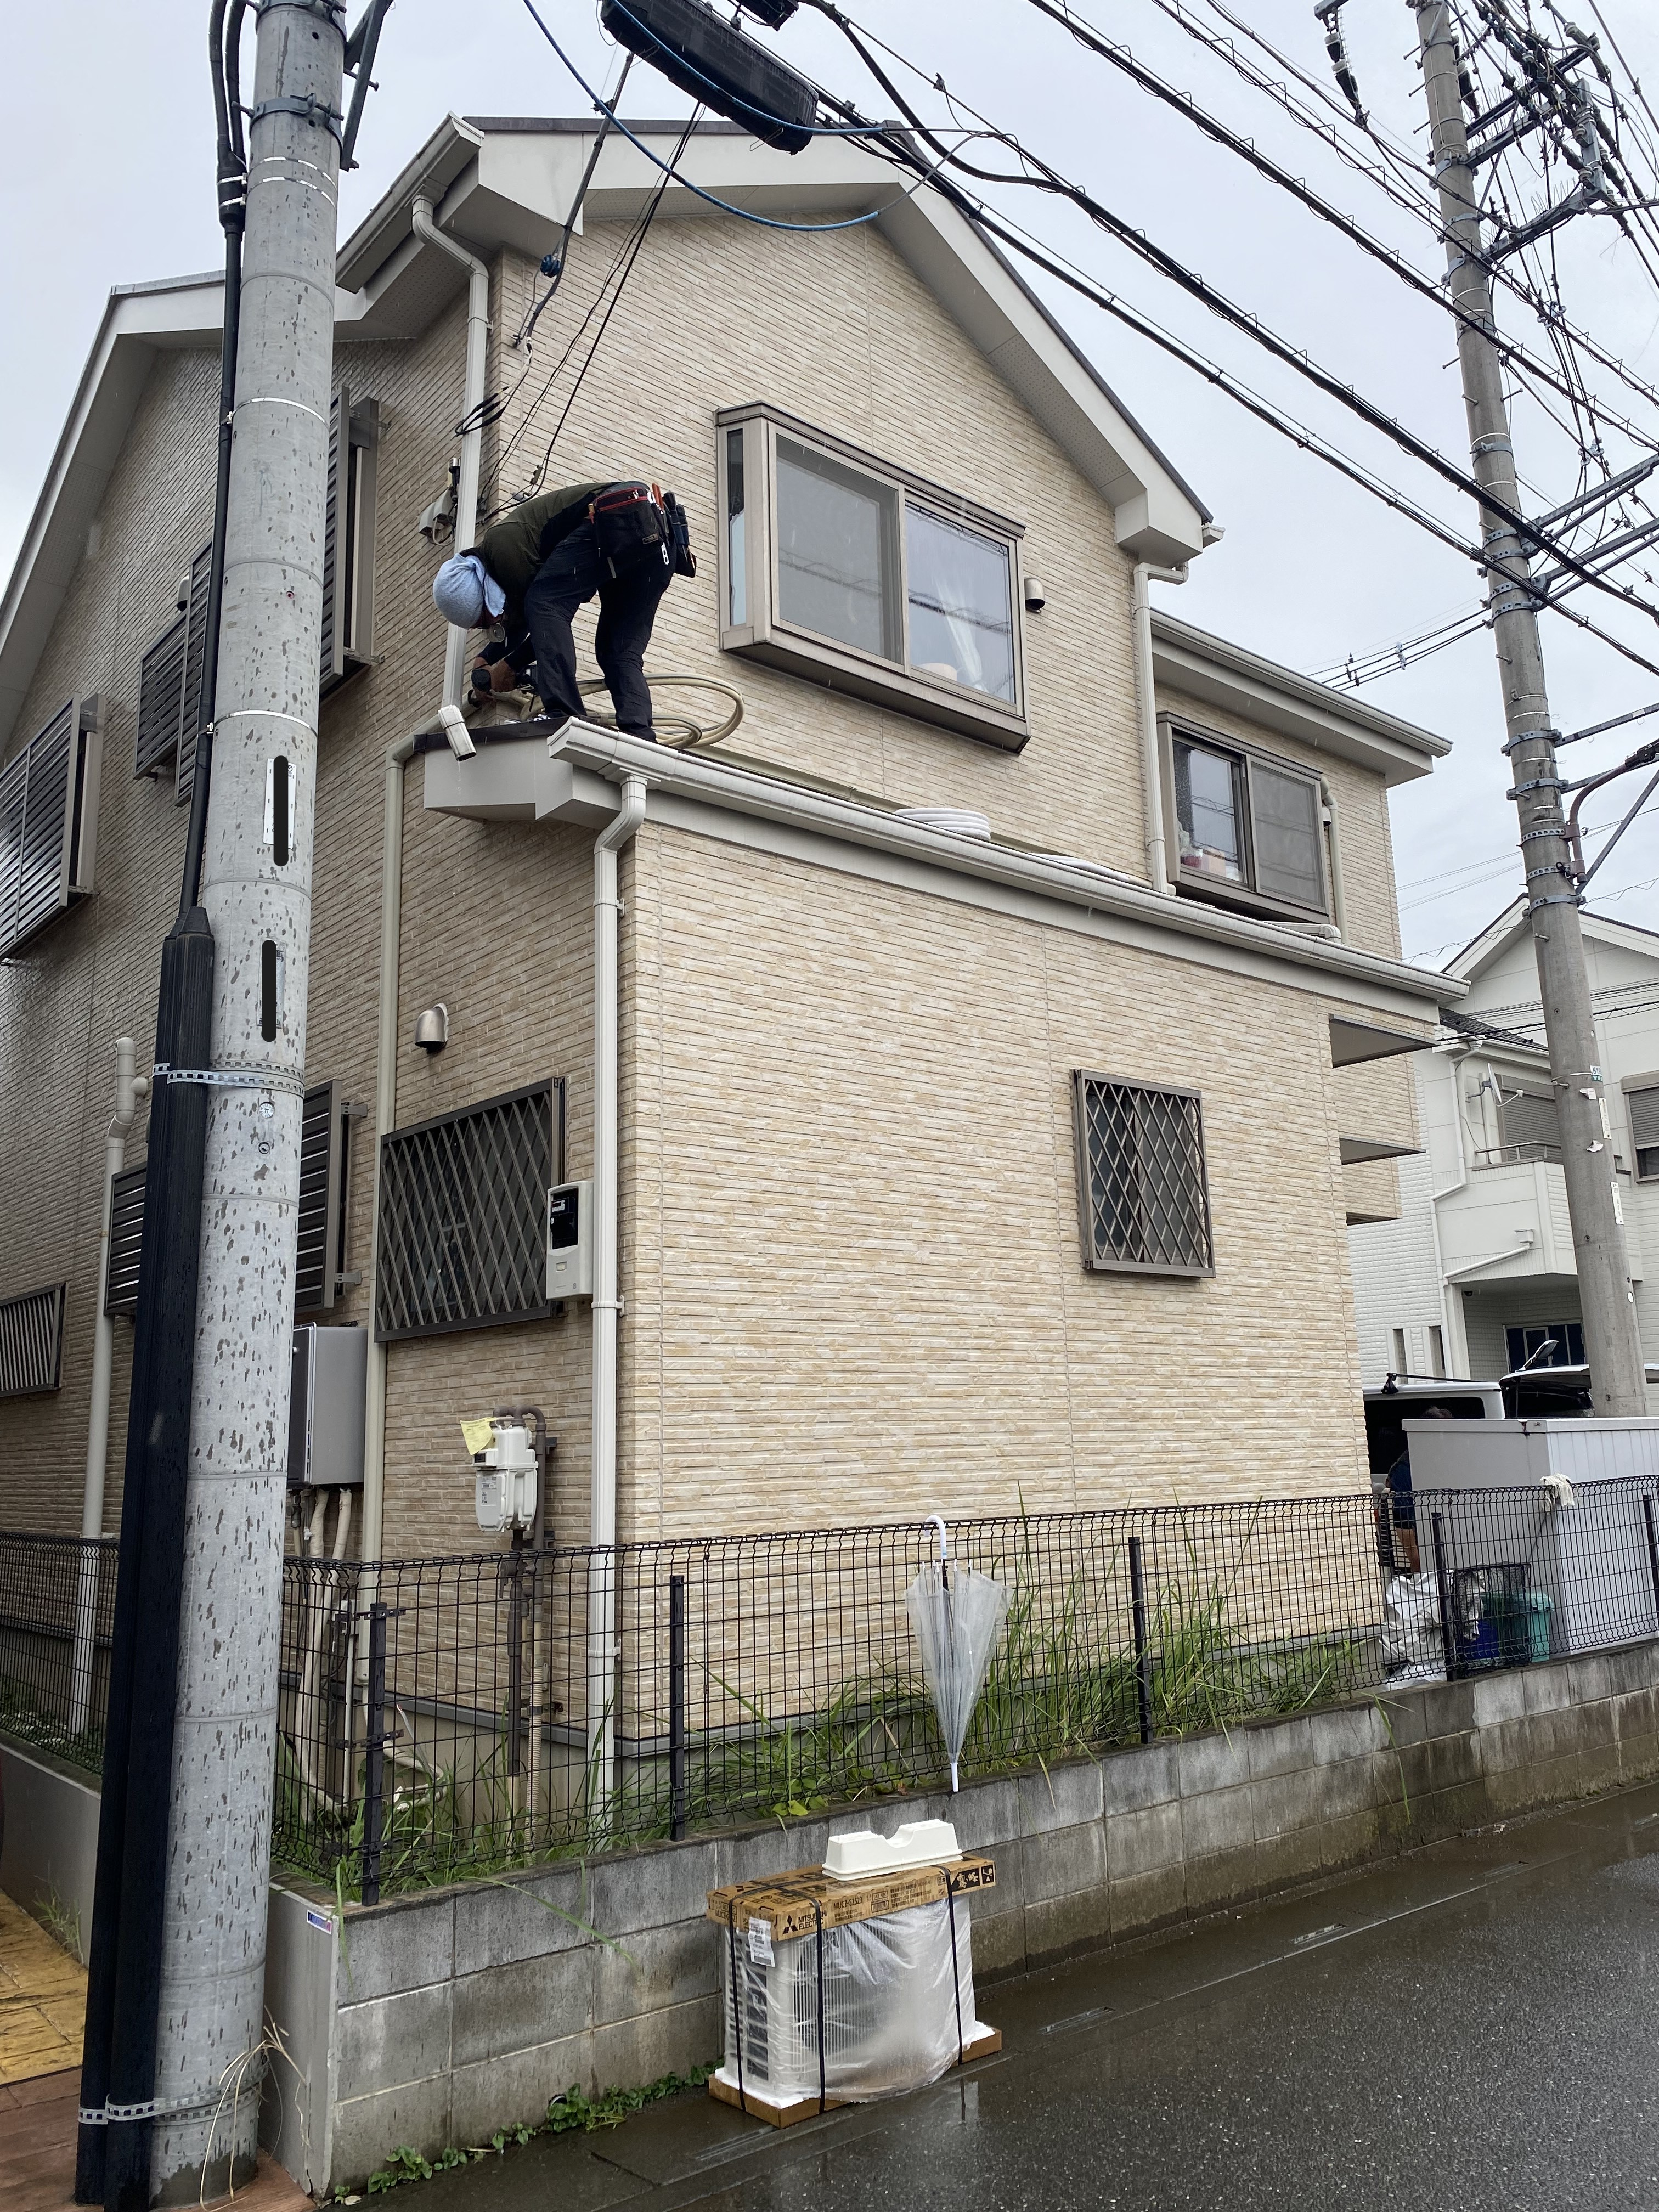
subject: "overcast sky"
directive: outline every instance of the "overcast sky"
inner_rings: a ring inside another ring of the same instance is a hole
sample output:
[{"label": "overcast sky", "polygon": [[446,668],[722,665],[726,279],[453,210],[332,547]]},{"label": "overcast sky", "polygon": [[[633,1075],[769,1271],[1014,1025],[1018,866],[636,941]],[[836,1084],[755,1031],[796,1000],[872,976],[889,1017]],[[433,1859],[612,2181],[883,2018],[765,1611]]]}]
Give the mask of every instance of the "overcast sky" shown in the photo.
[{"label": "overcast sky", "polygon": [[[9,434],[0,450],[0,568],[15,557],[111,285],[216,267],[222,251],[215,212],[205,5],[86,0],[74,10],[22,9],[10,18],[0,120],[11,154],[0,185],[0,372]],[[971,104],[1462,464],[1468,443],[1446,317],[1017,0],[866,0],[852,9]],[[1188,618],[1307,672],[1416,635],[1478,602],[1474,570],[1088,305],[1055,289],[1052,303],[1108,379],[1225,526],[1226,536],[1162,602]],[[1453,738],[1453,757],[1393,800],[1407,951],[1427,961],[1449,957],[1505,903],[1519,883],[1492,639],[1486,631],[1365,689],[1366,698]],[[351,229],[446,112],[577,115],[586,104],[517,0],[398,0],[388,17],[356,173],[343,187],[343,234]],[[1034,195],[1001,193],[1000,204],[1100,279],[1472,535],[1474,520],[1458,495],[1167,285],[1075,214]],[[1439,253],[1425,232],[1198,46],[1148,0],[1079,0],[1083,13],[1437,276]],[[1659,295],[1611,223],[1583,218],[1559,237],[1560,285],[1569,318],[1659,385]],[[1344,20],[1364,94],[1375,118],[1419,148],[1423,111],[1410,13],[1395,0],[1350,0]],[[1659,697],[1659,681],[1550,616],[1545,629],[1554,720],[1568,731]],[[1608,862],[1597,903],[1619,918],[1659,927],[1659,801]],[[781,35],[783,54],[872,113],[887,105],[832,27],[805,11]],[[1577,490],[1577,456],[1534,410],[1521,410],[1516,443],[1537,512]],[[1249,22],[1326,82],[1322,42],[1309,0],[1233,0]],[[1659,88],[1659,13],[1642,0],[1601,0],[1601,13],[1637,74]],[[589,0],[540,0],[548,21],[597,79],[615,68]],[[1590,591],[1571,602],[1659,661],[1659,626]],[[1573,749],[1573,774],[1612,764],[1658,720]],[[636,70],[629,112],[679,113],[685,102]],[[1659,412],[1595,369],[1590,385],[1608,404],[1659,428]],[[1542,350],[1542,333],[1515,309],[1510,326]],[[1616,801],[1588,802],[1591,821],[1607,820]],[[1615,468],[1638,449],[1612,441]]]}]

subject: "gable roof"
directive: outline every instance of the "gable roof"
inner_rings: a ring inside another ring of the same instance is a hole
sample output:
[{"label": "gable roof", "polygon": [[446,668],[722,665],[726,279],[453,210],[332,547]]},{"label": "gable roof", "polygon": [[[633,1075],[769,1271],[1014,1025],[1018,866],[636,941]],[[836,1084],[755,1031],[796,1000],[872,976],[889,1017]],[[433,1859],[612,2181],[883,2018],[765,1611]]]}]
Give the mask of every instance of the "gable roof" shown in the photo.
[{"label": "gable roof", "polygon": [[[1518,895],[1488,926],[1447,964],[1443,972],[1473,983],[1481,973],[1529,931],[1524,896]],[[1583,935],[1645,958],[1659,961],[1659,933],[1585,908],[1580,915]]]},{"label": "gable roof", "polygon": [[[794,157],[761,144],[732,124],[704,121],[694,128],[676,165],[689,182],[752,213],[811,224],[873,211],[875,226],[1114,511],[1117,542],[1139,559],[1182,562],[1202,550],[1209,513],[1042,303],[986,237],[939,194],[907,189],[891,168],[841,138],[819,138]],[[337,329],[341,340],[416,337],[466,282],[455,259],[413,236],[410,203],[418,191],[433,198],[439,225],[486,254],[505,247],[538,258],[556,240],[593,147],[595,120],[447,117],[343,246],[337,258]],[[207,346],[218,337],[222,287],[217,274],[117,289],[112,295],[21,551],[0,604],[0,746],[9,736],[160,349]],[[614,132],[607,137],[586,197],[585,213],[597,221],[632,220],[662,179],[648,155]],[[664,161],[672,158],[686,126],[678,120],[629,125]],[[663,198],[662,216],[698,220],[718,214],[684,185],[671,182]]]}]

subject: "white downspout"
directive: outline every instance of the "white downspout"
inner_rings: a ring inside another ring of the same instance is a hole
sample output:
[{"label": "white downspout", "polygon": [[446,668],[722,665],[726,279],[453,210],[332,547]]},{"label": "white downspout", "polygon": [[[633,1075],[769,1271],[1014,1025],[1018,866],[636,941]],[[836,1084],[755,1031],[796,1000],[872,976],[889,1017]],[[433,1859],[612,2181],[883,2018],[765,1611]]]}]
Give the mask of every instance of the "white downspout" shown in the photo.
[{"label": "white downspout", "polygon": [[1168,862],[1168,840],[1164,812],[1162,777],[1153,671],[1149,586],[1152,580],[1184,585],[1188,578],[1188,566],[1169,567],[1139,562],[1133,571],[1133,653],[1142,751],[1146,869],[1152,889],[1167,896],[1175,895]]},{"label": "white downspout", "polygon": [[374,1192],[369,1263],[363,1272],[369,1298],[362,1520],[359,1547],[363,1560],[377,1560],[382,1554],[386,1446],[386,1346],[377,1340],[374,1325],[380,1212],[380,1138],[396,1127],[397,1042],[399,982],[404,770],[416,749],[413,737],[389,746],[386,756],[374,1122]]},{"label": "white downspout", "polygon": [[1328,833],[1333,919],[1340,936],[1346,941],[1346,910],[1340,819],[1335,794],[1328,778],[1321,772],[1319,782],[1325,825]]},{"label": "white downspout", "polygon": [[[594,849],[593,1294],[592,1303],[592,1419],[590,1545],[611,1547],[617,1540],[617,1388],[618,1296],[619,1006],[618,1000],[619,934],[618,853],[643,823],[647,805],[644,778],[631,774],[624,779],[621,805],[611,823],[597,836]],[[609,1550],[598,1550],[589,1572],[588,1760],[598,1799],[607,1802],[614,1787],[615,1736],[614,1696],[615,1573]]]},{"label": "white downspout", "polygon": [[[106,1130],[94,1337],[82,1525],[82,1539],[96,1539],[103,1531],[114,1324],[106,1311],[112,1182],[124,1168],[126,1139],[136,1120],[138,1103],[149,1095],[150,1081],[135,1075],[136,1046],[131,1037],[119,1037],[115,1041],[116,1062],[115,1111]],[[82,1556],[78,1582],[73,1652],[70,1729],[77,1735],[88,1726],[94,1662],[98,1571],[95,1554]]]},{"label": "white downspout", "polygon": [[[416,237],[441,249],[466,267],[469,272],[466,358],[462,420],[468,425],[462,438],[453,543],[456,550],[466,550],[474,544],[477,528],[483,426],[478,419],[485,393],[489,329],[489,276],[486,263],[436,227],[431,198],[421,194],[412,201],[412,226]],[[467,631],[450,624],[446,645],[444,702],[459,705],[462,696]]]}]

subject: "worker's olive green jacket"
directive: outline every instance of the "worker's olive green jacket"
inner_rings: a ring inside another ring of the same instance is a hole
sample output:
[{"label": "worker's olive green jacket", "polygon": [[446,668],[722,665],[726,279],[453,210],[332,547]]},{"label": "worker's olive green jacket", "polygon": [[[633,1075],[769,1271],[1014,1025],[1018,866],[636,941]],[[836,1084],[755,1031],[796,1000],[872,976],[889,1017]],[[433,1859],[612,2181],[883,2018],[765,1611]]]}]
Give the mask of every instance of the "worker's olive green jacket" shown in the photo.
[{"label": "worker's olive green jacket", "polygon": [[477,549],[489,573],[501,586],[507,599],[505,619],[510,634],[523,628],[523,597],[544,558],[563,538],[583,520],[592,499],[615,480],[609,479],[562,487],[514,506],[484,534]]}]

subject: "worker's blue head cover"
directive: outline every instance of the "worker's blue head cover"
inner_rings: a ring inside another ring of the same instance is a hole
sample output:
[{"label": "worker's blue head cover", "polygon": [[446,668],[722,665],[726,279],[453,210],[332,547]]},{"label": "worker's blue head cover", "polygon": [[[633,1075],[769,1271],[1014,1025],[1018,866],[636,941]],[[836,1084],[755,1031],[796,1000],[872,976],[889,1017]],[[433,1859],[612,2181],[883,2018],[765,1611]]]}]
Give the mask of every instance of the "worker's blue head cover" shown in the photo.
[{"label": "worker's blue head cover", "polygon": [[432,588],[435,609],[446,620],[465,629],[479,628],[487,616],[491,619],[500,617],[505,607],[505,593],[476,551],[453,555],[441,565]]}]

